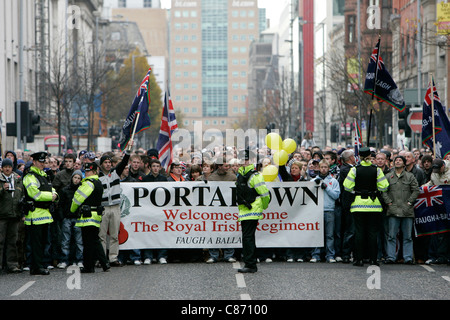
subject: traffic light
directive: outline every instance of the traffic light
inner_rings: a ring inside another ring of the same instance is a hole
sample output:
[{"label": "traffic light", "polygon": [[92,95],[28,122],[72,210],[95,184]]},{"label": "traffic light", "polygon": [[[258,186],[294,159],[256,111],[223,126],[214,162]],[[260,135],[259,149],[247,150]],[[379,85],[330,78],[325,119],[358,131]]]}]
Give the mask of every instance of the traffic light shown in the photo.
[{"label": "traffic light", "polygon": [[[20,102],[20,121],[21,127],[20,138],[21,140],[25,138],[27,136],[29,124],[29,116],[28,118],[29,110],[29,104],[27,101],[24,101]],[[13,123],[7,123],[7,136],[17,136],[17,123],[19,123],[18,119],[17,110],[17,103],[18,102],[14,103],[15,118],[15,122]]]},{"label": "traffic light", "polygon": [[399,112],[398,129],[404,129],[405,133],[405,135],[407,138],[411,138],[411,129],[408,123],[407,122],[407,118],[410,112],[410,106],[407,106],[403,112]]},{"label": "traffic light", "polygon": [[40,116],[32,110],[29,110],[28,115],[28,119],[27,136],[27,142],[34,142],[34,136],[40,133]]}]

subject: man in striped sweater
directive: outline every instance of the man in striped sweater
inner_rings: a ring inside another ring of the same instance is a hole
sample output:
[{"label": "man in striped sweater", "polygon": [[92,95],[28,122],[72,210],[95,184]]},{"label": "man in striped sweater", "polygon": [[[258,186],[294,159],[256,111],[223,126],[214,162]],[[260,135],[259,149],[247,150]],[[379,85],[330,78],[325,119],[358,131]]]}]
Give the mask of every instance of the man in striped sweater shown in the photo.
[{"label": "man in striped sweater", "polygon": [[112,154],[106,153],[100,158],[100,168],[99,179],[103,186],[102,206],[104,207],[104,214],[101,222],[99,234],[103,248],[107,253],[107,236],[109,233],[109,252],[108,256],[111,266],[122,266],[118,259],[119,247],[119,243],[118,236],[119,232],[121,215],[120,210],[120,196],[121,192],[120,183],[120,177],[124,169],[128,164],[130,156],[130,151],[126,150],[122,160],[114,169],[112,166]]}]

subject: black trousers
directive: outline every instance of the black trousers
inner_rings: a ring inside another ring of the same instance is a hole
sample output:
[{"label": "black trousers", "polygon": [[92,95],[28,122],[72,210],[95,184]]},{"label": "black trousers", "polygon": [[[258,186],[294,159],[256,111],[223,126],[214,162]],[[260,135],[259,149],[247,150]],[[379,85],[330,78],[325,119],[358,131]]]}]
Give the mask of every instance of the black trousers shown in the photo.
[{"label": "black trousers", "polygon": [[45,224],[37,225],[31,225],[27,227],[27,231],[29,235],[30,239],[31,251],[31,270],[36,270],[44,268],[43,263],[45,249],[47,245],[48,241],[48,232],[49,224]]},{"label": "black trousers", "polygon": [[355,260],[362,260],[368,256],[370,261],[377,261],[378,248],[377,239],[378,234],[380,230],[382,218],[382,212],[353,212],[354,216],[355,234],[355,239],[354,243],[355,251]]},{"label": "black trousers", "polygon": [[106,266],[107,262],[108,262],[104,251],[100,241],[99,234],[99,228],[94,226],[86,226],[81,228],[82,232],[83,248],[83,265],[86,270],[94,270],[96,260],[97,261],[98,259],[102,267]]},{"label": "black trousers", "polygon": [[241,220],[242,232],[242,247],[243,247],[242,251],[244,266],[246,268],[257,269],[257,264],[256,245],[255,234],[257,225],[259,220]]}]

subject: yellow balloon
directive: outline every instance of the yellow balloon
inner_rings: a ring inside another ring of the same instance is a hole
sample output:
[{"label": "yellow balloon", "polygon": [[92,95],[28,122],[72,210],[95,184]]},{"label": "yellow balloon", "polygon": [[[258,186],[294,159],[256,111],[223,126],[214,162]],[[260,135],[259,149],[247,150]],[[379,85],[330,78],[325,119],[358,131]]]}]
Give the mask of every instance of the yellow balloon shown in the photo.
[{"label": "yellow balloon", "polygon": [[289,158],[289,157],[288,153],[284,150],[280,150],[280,151],[275,152],[273,156],[273,160],[275,164],[279,166],[281,165],[285,165],[287,162]]},{"label": "yellow balloon", "polygon": [[278,169],[276,166],[272,165],[267,165],[269,166],[264,167],[262,173],[265,181],[267,182],[271,182],[275,180],[278,175]]},{"label": "yellow balloon", "polygon": [[282,143],[282,139],[280,135],[274,132],[267,134],[265,140],[267,146],[271,149],[276,150],[280,150]]},{"label": "yellow balloon", "polygon": [[282,145],[281,149],[286,151],[288,154],[292,153],[296,150],[297,146],[295,140],[288,138],[289,139],[285,139],[282,143]]}]

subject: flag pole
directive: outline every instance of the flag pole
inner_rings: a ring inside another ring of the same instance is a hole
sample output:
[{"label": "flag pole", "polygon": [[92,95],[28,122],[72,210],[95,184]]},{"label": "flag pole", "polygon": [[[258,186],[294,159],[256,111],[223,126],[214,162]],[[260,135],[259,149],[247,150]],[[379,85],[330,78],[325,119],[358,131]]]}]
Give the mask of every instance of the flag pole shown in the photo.
[{"label": "flag pole", "polygon": [[435,133],[435,123],[434,104],[434,89],[433,76],[431,72],[430,75],[431,93],[431,101],[432,127],[433,145],[433,152],[435,159],[436,157],[436,152]]},{"label": "flag pole", "polygon": [[132,147],[134,140],[134,138],[136,130],[140,115],[140,113],[138,113],[136,118],[134,126],[132,135],[128,144],[127,149],[130,151]]},{"label": "flag pole", "polygon": [[373,100],[375,95],[376,89],[376,85],[378,74],[378,66],[380,54],[381,48],[381,33],[379,33],[378,45],[377,60],[376,58],[375,73],[374,86],[372,92],[372,100]]}]

